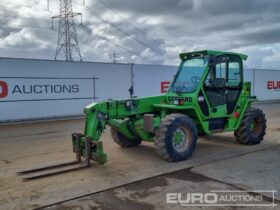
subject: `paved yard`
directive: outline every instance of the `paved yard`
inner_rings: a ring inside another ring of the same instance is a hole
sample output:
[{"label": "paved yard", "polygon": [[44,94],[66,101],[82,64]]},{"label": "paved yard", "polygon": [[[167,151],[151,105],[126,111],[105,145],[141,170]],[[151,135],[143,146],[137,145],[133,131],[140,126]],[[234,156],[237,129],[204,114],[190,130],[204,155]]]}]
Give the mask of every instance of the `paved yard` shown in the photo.
[{"label": "paved yard", "polygon": [[[274,189],[278,191],[275,195],[279,203],[280,178],[280,148],[280,104],[276,103],[270,104],[259,104],[255,105],[265,110],[268,120],[268,130],[265,139],[260,145],[252,146],[241,145],[236,143],[232,133],[227,133],[204,137],[199,139],[199,143],[193,156],[190,160],[174,163],[169,163],[158,158],[154,151],[153,143],[144,143],[136,148],[124,149],[115,144],[107,129],[102,138],[109,160],[107,164],[100,166],[94,163],[91,168],[27,182],[23,182],[15,173],[21,169],[31,168],[74,159],[71,146],[70,136],[72,132],[80,132],[83,128],[83,120],[74,120],[33,124],[0,126],[0,209],[29,209],[43,207],[47,209],[154,209],[183,209],[179,204],[166,204],[166,192],[207,192],[211,190],[253,190]],[[268,204],[271,202],[271,194],[262,193]],[[192,207],[191,209],[201,209],[201,207]]]}]

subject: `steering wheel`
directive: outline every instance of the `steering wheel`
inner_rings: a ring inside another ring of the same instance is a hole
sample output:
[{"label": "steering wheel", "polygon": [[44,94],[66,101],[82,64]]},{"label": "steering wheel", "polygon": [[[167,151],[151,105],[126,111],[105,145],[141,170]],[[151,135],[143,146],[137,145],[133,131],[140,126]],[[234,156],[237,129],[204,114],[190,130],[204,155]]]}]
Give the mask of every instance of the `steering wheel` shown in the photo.
[{"label": "steering wheel", "polygon": [[191,77],[191,82],[194,84],[200,83],[198,82],[202,79],[200,78],[202,77],[195,76]]}]

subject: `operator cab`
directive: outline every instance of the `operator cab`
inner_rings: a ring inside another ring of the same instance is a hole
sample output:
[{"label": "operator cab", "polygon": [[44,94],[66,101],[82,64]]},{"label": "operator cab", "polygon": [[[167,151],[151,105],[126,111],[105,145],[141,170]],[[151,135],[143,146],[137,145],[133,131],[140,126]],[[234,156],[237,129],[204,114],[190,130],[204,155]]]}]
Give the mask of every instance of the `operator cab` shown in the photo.
[{"label": "operator cab", "polygon": [[236,110],[239,97],[243,87],[243,65],[242,60],[246,60],[248,56],[241,54],[206,50],[202,51],[179,54],[182,62],[169,90],[169,93],[175,93],[179,96],[192,98],[193,104],[194,105],[198,103],[201,112],[204,118],[211,118],[215,125],[215,118],[219,125],[217,126],[213,125],[213,129],[223,129],[226,123],[226,118]]}]

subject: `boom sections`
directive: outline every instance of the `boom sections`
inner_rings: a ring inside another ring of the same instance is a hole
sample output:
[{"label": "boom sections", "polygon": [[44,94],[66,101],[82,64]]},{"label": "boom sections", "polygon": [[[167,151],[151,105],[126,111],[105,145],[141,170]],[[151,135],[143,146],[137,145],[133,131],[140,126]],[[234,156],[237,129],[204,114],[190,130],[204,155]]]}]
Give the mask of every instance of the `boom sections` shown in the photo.
[{"label": "boom sections", "polygon": [[142,98],[138,98],[125,100],[121,100],[109,101],[97,103],[93,103],[89,105],[85,108],[85,113],[87,116],[85,130],[84,134],[93,138],[93,140],[98,141],[103,130],[106,124],[110,124],[111,120],[125,119],[127,117],[138,117],[145,113],[149,113],[154,112],[155,108],[152,106],[155,104],[165,103],[165,94],[160,96],[155,96]]},{"label": "boom sections", "polygon": [[[84,133],[83,135],[72,135],[73,151],[77,153],[81,149],[80,153],[84,156],[86,155],[85,144],[90,141],[90,158],[96,161],[100,164],[104,164],[107,160],[107,156],[103,150],[103,145],[100,139],[103,132],[106,126],[106,124],[115,125],[117,120],[123,120],[128,117],[131,119],[139,117],[145,113],[149,113],[154,111],[153,104],[164,103],[165,99],[165,96],[152,96],[154,97],[139,98],[124,100],[119,100],[109,101],[97,103],[93,103],[87,106],[84,111],[86,115],[86,123]],[[131,132],[127,130],[126,123],[125,126],[120,126],[128,136]],[[80,145],[76,144],[80,141]]]}]

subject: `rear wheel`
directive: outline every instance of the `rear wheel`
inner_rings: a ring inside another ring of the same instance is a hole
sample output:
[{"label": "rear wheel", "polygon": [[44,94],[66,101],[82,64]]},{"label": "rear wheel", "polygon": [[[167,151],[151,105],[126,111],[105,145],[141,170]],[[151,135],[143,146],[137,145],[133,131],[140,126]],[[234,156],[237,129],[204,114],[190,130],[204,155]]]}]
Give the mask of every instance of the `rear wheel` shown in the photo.
[{"label": "rear wheel", "polygon": [[113,139],[116,143],[122,147],[134,147],[140,144],[141,144],[141,140],[140,138],[130,139],[125,136],[115,129],[113,128],[111,128],[111,135]]},{"label": "rear wheel", "polygon": [[162,120],[161,124],[156,130],[154,139],[155,143],[156,153],[162,158],[168,161],[179,161],[188,159],[192,154],[195,149],[197,140],[197,129],[195,124],[192,119],[185,115],[181,114],[171,114]]},{"label": "rear wheel", "polygon": [[266,119],[264,114],[261,109],[253,108],[249,108],[245,114],[243,119],[240,125],[240,128],[234,132],[237,141],[242,144],[253,145],[258,144],[262,141],[264,136],[266,133]]}]

